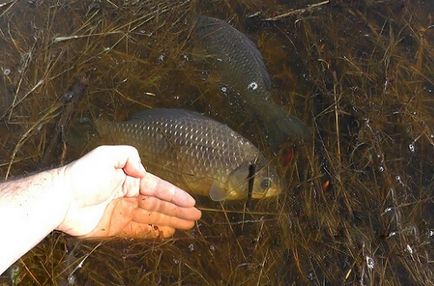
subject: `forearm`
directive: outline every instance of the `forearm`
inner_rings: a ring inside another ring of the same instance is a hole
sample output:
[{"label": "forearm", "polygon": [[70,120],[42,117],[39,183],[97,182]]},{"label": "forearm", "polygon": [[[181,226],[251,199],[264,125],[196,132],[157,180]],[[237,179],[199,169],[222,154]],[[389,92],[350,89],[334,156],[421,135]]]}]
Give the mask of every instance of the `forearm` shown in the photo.
[{"label": "forearm", "polygon": [[62,222],[67,211],[70,198],[68,193],[61,181],[62,176],[58,174],[64,169],[53,169],[21,179],[0,183],[0,227],[1,231],[0,240],[0,273],[4,272],[9,266],[39,242]]}]

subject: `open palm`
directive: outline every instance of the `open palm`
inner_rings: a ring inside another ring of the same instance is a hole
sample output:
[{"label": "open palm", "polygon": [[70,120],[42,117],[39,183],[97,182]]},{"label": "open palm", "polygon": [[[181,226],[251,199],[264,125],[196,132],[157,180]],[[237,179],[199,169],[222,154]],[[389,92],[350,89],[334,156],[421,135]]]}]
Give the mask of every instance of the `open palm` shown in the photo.
[{"label": "open palm", "polygon": [[91,237],[130,236],[131,237],[167,237],[172,235],[176,229],[188,229],[194,226],[194,221],[200,218],[200,211],[194,208],[195,201],[190,195],[173,185],[145,171],[141,163],[136,149],[130,146],[101,146],[90,152],[80,159],[63,167],[64,185],[68,188],[71,198],[70,206],[63,222],[57,229],[73,235]]}]

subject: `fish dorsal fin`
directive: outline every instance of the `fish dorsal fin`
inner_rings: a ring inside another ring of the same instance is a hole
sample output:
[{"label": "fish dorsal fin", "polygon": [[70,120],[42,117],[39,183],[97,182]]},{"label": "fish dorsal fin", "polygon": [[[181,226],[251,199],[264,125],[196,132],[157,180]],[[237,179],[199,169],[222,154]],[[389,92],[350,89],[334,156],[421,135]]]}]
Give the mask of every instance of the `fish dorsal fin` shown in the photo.
[{"label": "fish dorsal fin", "polygon": [[221,185],[216,182],[214,182],[211,186],[209,193],[210,198],[214,201],[223,201],[226,197],[227,195],[224,189]]},{"label": "fish dorsal fin", "polygon": [[128,119],[128,121],[145,120],[151,120],[168,119],[177,120],[177,121],[186,119],[207,120],[212,120],[207,117],[197,112],[185,109],[175,108],[154,108],[150,109],[144,110],[134,113]]}]

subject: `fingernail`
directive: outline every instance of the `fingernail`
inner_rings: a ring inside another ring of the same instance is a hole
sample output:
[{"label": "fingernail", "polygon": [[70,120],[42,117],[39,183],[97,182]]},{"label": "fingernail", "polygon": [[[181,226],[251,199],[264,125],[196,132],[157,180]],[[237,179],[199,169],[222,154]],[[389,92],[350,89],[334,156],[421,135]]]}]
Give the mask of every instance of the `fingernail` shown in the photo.
[{"label": "fingernail", "polygon": [[195,199],[189,194],[188,193],[188,197],[189,205],[194,206],[196,203]]}]

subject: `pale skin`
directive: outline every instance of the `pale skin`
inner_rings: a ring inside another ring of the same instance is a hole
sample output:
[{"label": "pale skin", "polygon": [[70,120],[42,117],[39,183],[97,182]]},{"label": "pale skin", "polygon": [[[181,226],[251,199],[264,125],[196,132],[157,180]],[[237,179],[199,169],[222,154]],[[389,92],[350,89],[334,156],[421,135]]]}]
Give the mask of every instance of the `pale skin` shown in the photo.
[{"label": "pale skin", "polygon": [[141,238],[166,238],[172,236],[176,229],[190,229],[201,216],[200,211],[194,207],[195,201],[190,195],[177,187],[145,171],[136,149],[130,146],[100,146],[79,159],[65,166],[23,178],[0,183],[0,274],[4,272],[8,267],[38,243],[53,230],[59,230],[71,235],[86,238],[130,237]]}]

